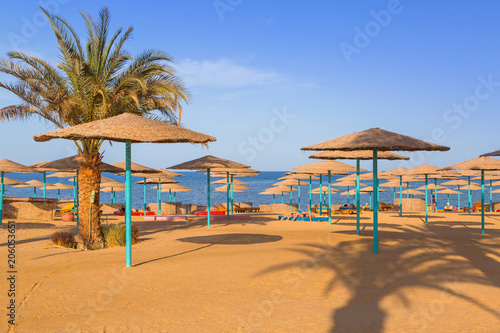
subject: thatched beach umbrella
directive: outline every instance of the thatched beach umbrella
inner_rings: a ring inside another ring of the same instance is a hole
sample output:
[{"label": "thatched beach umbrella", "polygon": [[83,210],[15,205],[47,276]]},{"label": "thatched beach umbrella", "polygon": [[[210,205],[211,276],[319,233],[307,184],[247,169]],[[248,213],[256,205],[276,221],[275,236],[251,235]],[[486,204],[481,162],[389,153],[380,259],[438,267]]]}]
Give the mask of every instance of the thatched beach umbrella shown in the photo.
[{"label": "thatched beach umbrella", "polygon": [[[237,179],[234,179],[233,182],[234,185],[248,185],[248,183],[242,181]],[[213,184],[224,184],[227,182],[223,179],[221,179],[216,181],[210,182]]]},{"label": "thatched beach umbrella", "polygon": [[[225,159],[220,158],[209,155],[193,160],[186,162],[167,168],[167,169],[188,170],[194,170],[198,171],[207,170],[207,227],[210,227],[210,175],[211,169],[226,168],[226,170],[221,172],[225,172],[227,181],[226,184],[227,186],[229,183],[231,171],[228,170],[233,169],[238,170],[233,173],[239,172],[243,169],[249,169],[249,166],[236,162]],[[229,207],[230,201],[229,190],[227,193],[227,207]],[[229,221],[229,208],[227,214],[227,218]]]},{"label": "thatched beach umbrella", "polygon": [[[458,202],[458,210],[460,213],[460,194],[461,196],[460,187],[463,186],[469,186],[469,193],[470,191],[470,186],[473,185],[479,185],[478,183],[470,182],[470,179],[467,181],[460,179],[454,179],[442,183],[441,185],[446,186],[457,186]],[[470,206],[470,195],[469,197],[469,208]]]},{"label": "thatched beach umbrella", "polygon": [[[129,113],[124,113],[120,115],[79,125],[58,130],[51,132],[34,136],[35,141],[47,141],[56,138],[60,138],[73,140],[94,139],[124,142],[126,147],[125,217],[126,227],[126,266],[131,267],[131,182],[130,178],[131,174],[130,168],[131,160],[131,143],[149,142],[152,143],[177,143],[181,142],[206,144],[217,140],[213,137],[178,126],[168,124],[164,122],[152,120],[147,118]],[[84,202],[91,202],[91,193],[86,193],[82,190],[81,195]],[[99,200],[93,207],[96,213],[99,214]],[[101,230],[97,229],[95,231],[98,235]],[[94,228],[100,228],[97,224]]]},{"label": "thatched beach umbrella", "polygon": [[296,191],[296,189],[290,188],[290,189],[285,186],[274,186],[267,189],[260,193],[258,194],[269,194],[267,195],[273,194],[273,205],[275,202],[275,195],[278,194],[278,195],[281,194],[281,203],[284,204],[284,195],[286,194],[290,194],[291,196],[292,191]]},{"label": "thatched beach umbrella", "polygon": [[49,184],[45,184],[46,186],[46,190],[57,190],[58,192],[57,198],[59,201],[60,197],[60,191],[63,190],[73,189],[73,186],[61,183],[56,183],[51,185]]},{"label": "thatched beach umbrella", "polygon": [[[356,169],[352,166],[345,163],[340,162],[332,160],[323,160],[325,161],[316,162],[301,166],[293,168],[294,172],[298,172],[311,174],[320,176],[320,188],[322,188],[322,176],[327,174],[328,178],[328,189],[332,188],[331,187],[331,176],[341,174],[345,175],[355,171]],[[328,196],[328,216],[329,224],[331,224],[331,190]],[[322,204],[321,206],[323,191],[320,191],[320,214],[322,214]],[[310,187],[310,193],[311,191],[311,185]]]},{"label": "thatched beach umbrella", "polygon": [[311,146],[301,148],[301,150],[316,150],[320,151],[331,150],[354,151],[355,150],[373,150],[374,194],[373,225],[374,247],[374,253],[378,253],[378,192],[377,167],[378,151],[385,151],[446,151],[451,148],[433,144],[407,136],[383,130],[379,128],[374,128],[360,132],[347,135]]},{"label": "thatched beach umbrella", "polygon": [[[408,193],[411,195],[424,195],[425,193],[414,189],[411,189],[407,190],[407,194]],[[399,195],[399,192],[398,193]]]},{"label": "thatched beach umbrella", "polygon": [[[496,170],[494,174],[485,172],[484,179],[485,181],[489,181],[489,185],[490,203],[490,212],[494,211],[493,210],[493,201],[492,194],[494,193],[493,190],[493,186],[499,186],[498,184],[496,185],[492,182],[495,181],[500,180],[500,175],[498,175],[498,171],[497,173]],[[471,179],[478,180],[482,179],[480,178],[482,177],[475,177]]]},{"label": "thatched beach umbrella", "polygon": [[461,192],[457,191],[447,188],[444,189],[440,189],[439,192],[439,193],[443,194],[447,194],[447,203],[449,203],[450,199],[450,194],[457,194],[459,197],[460,193]]},{"label": "thatched beach umbrella", "polygon": [[23,184],[23,182],[6,177],[4,177],[3,180],[3,184],[6,185],[18,185]]},{"label": "thatched beach umbrella", "polygon": [[[373,152],[369,150],[359,150],[349,151],[333,150],[329,150],[309,156],[309,158],[333,160],[344,159],[349,159],[356,160],[356,206],[356,232],[358,236],[360,233],[360,196],[359,183],[362,178],[360,178],[360,160],[371,160],[373,157]],[[389,152],[383,151],[378,154],[378,159],[395,160],[408,160],[409,158],[404,156]],[[373,175],[372,178],[368,178],[373,180]],[[349,196],[348,199],[349,202]]]},{"label": "thatched beach umbrella", "polygon": [[[174,195],[174,203],[176,200],[176,193],[181,192],[186,192],[191,191],[191,189],[185,186],[175,183],[171,183],[167,184],[163,184],[161,187],[161,192],[169,192],[169,201],[172,202],[172,192]],[[150,188],[158,190],[159,188],[158,186],[154,186]]]},{"label": "thatched beach umbrella", "polygon": [[443,170],[480,170],[481,172],[481,227],[481,233],[485,234],[484,233],[484,174],[485,170],[495,171],[500,169],[500,160],[489,157],[484,156],[480,156],[472,159],[443,168]]},{"label": "thatched beach umbrella", "polygon": [[52,184],[51,184],[37,180],[32,180],[28,181],[18,185],[16,185],[13,187],[20,188],[33,187],[34,193],[34,198],[36,198],[36,188],[38,187],[45,188],[45,186],[52,186]]},{"label": "thatched beach umbrella", "polygon": [[[305,184],[300,184],[301,180],[305,182],[309,181],[308,182],[309,186],[309,190],[311,191],[312,187],[312,180],[314,179],[318,179],[318,177],[314,176],[311,174],[305,173],[301,173],[297,171],[293,172],[290,172],[286,173],[284,177],[281,177],[277,179],[280,180],[285,180],[290,179],[297,180],[298,182],[298,209],[300,210],[301,197],[300,186],[303,185],[307,185]],[[312,198],[311,192],[310,192],[309,197],[309,206],[311,206]]]},{"label": "thatched beach umbrella", "polygon": [[0,159],[0,226],[2,223],[3,206],[4,188],[4,174],[7,173],[17,172],[22,173],[29,173],[36,172],[36,170],[18,163],[11,161],[7,159]]}]

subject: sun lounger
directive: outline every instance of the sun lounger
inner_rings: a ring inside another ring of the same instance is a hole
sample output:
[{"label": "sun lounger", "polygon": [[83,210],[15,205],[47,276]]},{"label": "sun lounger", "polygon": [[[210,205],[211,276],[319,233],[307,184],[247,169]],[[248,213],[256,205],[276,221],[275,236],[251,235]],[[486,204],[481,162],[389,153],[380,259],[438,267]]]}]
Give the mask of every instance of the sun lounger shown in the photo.
[{"label": "sun lounger", "polygon": [[259,212],[259,208],[257,207],[241,207],[238,205],[234,203],[233,204],[233,209],[238,212]]},{"label": "sun lounger", "polygon": [[381,211],[385,211],[394,210],[394,206],[393,205],[389,205],[383,202],[380,202],[380,206],[379,210]]},{"label": "sun lounger", "polygon": [[63,213],[74,211],[76,211],[74,204],[67,204],[67,205],[60,209],[56,209],[54,212],[55,217],[56,216],[60,216]]}]

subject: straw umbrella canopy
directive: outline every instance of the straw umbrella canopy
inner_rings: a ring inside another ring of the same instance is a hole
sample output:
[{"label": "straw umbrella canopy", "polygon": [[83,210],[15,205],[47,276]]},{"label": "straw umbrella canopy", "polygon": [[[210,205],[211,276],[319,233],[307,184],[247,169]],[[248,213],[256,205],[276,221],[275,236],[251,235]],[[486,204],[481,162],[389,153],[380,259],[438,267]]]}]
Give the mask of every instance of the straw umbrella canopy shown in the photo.
[{"label": "straw umbrella canopy", "polygon": [[75,177],[76,175],[76,170],[72,172],[70,171],[66,171],[56,172],[52,174],[47,175],[47,177],[53,177],[62,178]]},{"label": "straw umbrella canopy", "polygon": [[[130,177],[131,143],[149,142],[156,143],[178,143],[180,142],[206,144],[210,142],[216,141],[215,137],[196,132],[182,127],[173,125],[139,116],[129,113],[124,113],[117,116],[78,125],[34,136],[35,141],[47,141],[56,138],[60,138],[73,140],[94,139],[124,142],[126,147],[126,181],[125,204],[126,239],[126,266],[131,267],[131,182]],[[95,222],[92,226],[94,228],[94,235],[101,235],[99,213],[99,202],[98,197],[91,206],[96,215]],[[82,190],[80,194],[82,200],[85,204],[90,203],[90,193]],[[94,187],[92,181],[99,177],[99,171],[97,175],[86,181],[90,188]],[[86,214],[85,209],[82,209],[82,217]],[[86,224],[82,224],[82,231],[86,228]],[[97,192],[99,189],[99,185],[95,183]],[[93,175],[93,170],[86,168]],[[86,167],[82,164],[81,168]]]},{"label": "straw umbrella canopy", "polygon": [[[148,174],[153,173],[157,173],[159,172],[155,169],[151,168],[132,162],[130,162],[130,169],[132,174],[137,173],[144,173]],[[126,161],[116,163],[112,164],[114,166],[121,169],[121,172],[124,172],[126,169]]]},{"label": "straw umbrella canopy", "polygon": [[[168,184],[163,184],[162,183],[160,192],[169,192],[169,202],[172,202],[172,192],[174,195],[174,203],[176,200],[176,193],[181,192],[186,192],[191,191],[191,189],[185,186],[178,184],[174,183],[170,183]],[[159,186],[157,185],[158,186],[153,186],[152,189],[157,189],[158,191]]]},{"label": "straw umbrella canopy", "polygon": [[44,187],[49,186],[53,185],[51,184],[37,180],[31,180],[21,184],[15,185],[12,187],[20,188],[33,187],[34,197],[35,199],[36,197],[36,188],[39,187],[46,188]]},{"label": "straw umbrella canopy", "polygon": [[[237,179],[234,179],[233,182],[234,185],[248,185],[248,183],[242,181]],[[227,182],[223,179],[219,179],[221,180],[217,180],[210,183],[214,184],[224,184]]]},{"label": "straw umbrella canopy", "polygon": [[[417,190],[431,190],[433,189],[427,188],[424,186],[420,186],[422,187],[417,188]],[[447,189],[447,187],[441,185],[437,185],[436,187],[438,190],[441,189]],[[441,193],[441,191],[437,191],[440,193]]]},{"label": "straw umbrella canopy", "polygon": [[145,180],[147,181],[141,180],[142,181],[137,181],[136,184],[159,184],[157,183],[164,184],[175,184],[180,182],[170,179],[161,179],[153,178],[149,178]]},{"label": "straw umbrella canopy", "polygon": [[6,177],[4,177],[3,180],[3,184],[6,185],[18,185],[23,184],[23,182]]},{"label": "straw umbrella canopy", "polygon": [[[224,159],[209,155],[169,167],[166,169],[189,170],[194,170],[198,171],[207,170],[207,227],[210,227],[210,176],[211,170],[226,168],[226,170],[215,172],[224,172],[226,177],[226,185],[229,185],[230,174],[241,173],[241,170],[250,170],[249,166],[237,162]],[[227,207],[230,207],[230,194],[227,190],[226,200],[227,198]],[[227,218],[229,221],[229,208],[227,211]],[[254,171],[248,174],[254,174],[257,172]],[[234,173],[228,170],[236,170]]]},{"label": "straw umbrella canopy", "polygon": [[500,150],[499,150],[492,152],[481,155],[482,156],[486,157],[491,156],[500,156]]},{"label": "straw umbrella canopy", "polygon": [[[457,186],[458,192],[457,190],[458,198],[458,211],[460,211],[460,187],[463,186],[480,185],[477,183],[473,182],[467,181],[460,179],[455,179],[451,180],[441,183],[441,185],[448,186]],[[470,187],[469,189],[469,194],[470,192]]]},{"label": "straw umbrella canopy", "polygon": [[2,223],[3,206],[4,188],[4,174],[7,173],[17,172],[22,173],[28,173],[37,172],[34,169],[12,161],[7,159],[0,159],[0,226]]},{"label": "straw umbrella canopy", "polygon": [[443,194],[447,194],[447,203],[449,203],[450,199],[450,194],[456,194],[458,197],[458,199],[460,194],[462,194],[458,191],[453,190],[448,188],[443,189],[439,190],[439,193]]},{"label": "straw umbrella canopy", "polygon": [[[407,193],[408,192],[411,195],[423,195],[426,193],[413,189],[408,189]],[[399,195],[399,192],[398,193]]]},{"label": "straw umbrella canopy", "polygon": [[375,196],[375,203],[373,212],[374,220],[373,218],[374,253],[378,253],[378,199],[377,160],[379,151],[446,151],[451,148],[433,144],[407,136],[383,130],[379,128],[373,128],[360,132],[347,135],[311,146],[301,148],[301,150],[320,150],[318,151],[333,150],[351,151],[360,150],[373,150],[373,165]]},{"label": "straw umbrella canopy", "polygon": [[[232,188],[234,190],[246,190],[250,188],[240,185],[233,185]],[[222,191],[227,191],[228,189],[227,185],[223,185],[216,188],[215,189],[215,190]]]},{"label": "straw umbrella canopy", "polygon": [[[59,201],[60,197],[60,191],[62,190],[73,189],[73,186],[61,183],[54,183],[56,184],[48,185],[46,183],[46,190],[57,190],[58,192],[57,198]],[[42,188],[43,190],[43,187]]]},{"label": "straw umbrella canopy", "polygon": [[261,195],[273,195],[273,204],[277,203],[275,201],[276,195],[281,195],[282,197],[282,204],[284,203],[283,201],[283,197],[284,195],[288,195],[290,193],[286,187],[271,187],[262,192],[258,193]]},{"label": "straw umbrella canopy", "polygon": [[[484,156],[480,156],[472,159],[443,168],[443,170],[481,170],[481,232],[484,234],[484,176],[485,170],[494,171],[500,170],[500,160],[489,157]],[[469,210],[470,213],[470,207]]]}]

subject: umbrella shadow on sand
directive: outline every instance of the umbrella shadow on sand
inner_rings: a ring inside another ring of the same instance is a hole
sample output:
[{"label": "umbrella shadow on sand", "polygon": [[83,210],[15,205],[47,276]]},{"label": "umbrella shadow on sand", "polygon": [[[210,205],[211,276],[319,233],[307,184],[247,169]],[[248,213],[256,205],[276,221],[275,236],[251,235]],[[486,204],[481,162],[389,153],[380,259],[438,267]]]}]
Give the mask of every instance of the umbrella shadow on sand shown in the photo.
[{"label": "umbrella shadow on sand", "polygon": [[[404,307],[410,308],[412,304],[405,292],[410,289],[422,288],[438,291],[446,298],[469,302],[500,320],[500,312],[460,291],[459,283],[471,283],[483,286],[493,286],[500,287],[500,263],[489,256],[500,256],[500,230],[490,230],[487,237],[469,229],[455,229],[443,226],[414,227],[410,226],[394,231],[383,231],[380,254],[371,254],[372,240],[364,238],[359,240],[342,242],[332,246],[326,243],[313,243],[303,244],[289,250],[304,255],[304,259],[272,266],[256,274],[261,275],[273,272],[307,268],[311,270],[311,276],[327,270],[333,275],[323,291],[327,296],[337,287],[348,288],[350,295],[348,302],[333,311],[331,332],[383,332],[388,313],[380,304],[387,296],[396,296]],[[415,325],[415,331],[427,325],[429,318],[422,317],[416,312],[408,318],[410,325]],[[439,320],[439,316],[435,313],[434,320]]]}]

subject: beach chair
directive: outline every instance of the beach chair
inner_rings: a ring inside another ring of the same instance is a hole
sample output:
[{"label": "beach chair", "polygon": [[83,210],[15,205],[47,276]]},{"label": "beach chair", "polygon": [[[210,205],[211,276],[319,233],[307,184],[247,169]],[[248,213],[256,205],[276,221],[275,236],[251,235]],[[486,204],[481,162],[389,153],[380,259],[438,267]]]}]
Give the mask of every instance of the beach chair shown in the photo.
[{"label": "beach chair", "polygon": [[74,204],[67,204],[67,205],[60,209],[56,209],[54,212],[54,216],[62,216],[62,212],[63,213],[69,212],[74,211],[72,212],[76,211]]},{"label": "beach chair", "polygon": [[383,202],[380,202],[380,206],[379,210],[381,211],[385,211],[394,210],[394,206],[393,205],[389,205]]},{"label": "beach chair", "polygon": [[216,205],[212,205],[213,210],[216,211],[220,211],[220,207],[219,207]]},{"label": "beach chair", "polygon": [[227,212],[227,209],[225,205],[221,203],[219,204],[218,205],[219,209],[218,210],[220,211]]},{"label": "beach chair", "polygon": [[241,207],[238,205],[234,203],[233,204],[233,209],[238,212],[259,212],[259,208],[255,207]]},{"label": "beach chair", "polygon": [[473,211],[481,211],[482,209],[482,207],[481,202],[475,202],[471,209]]}]

